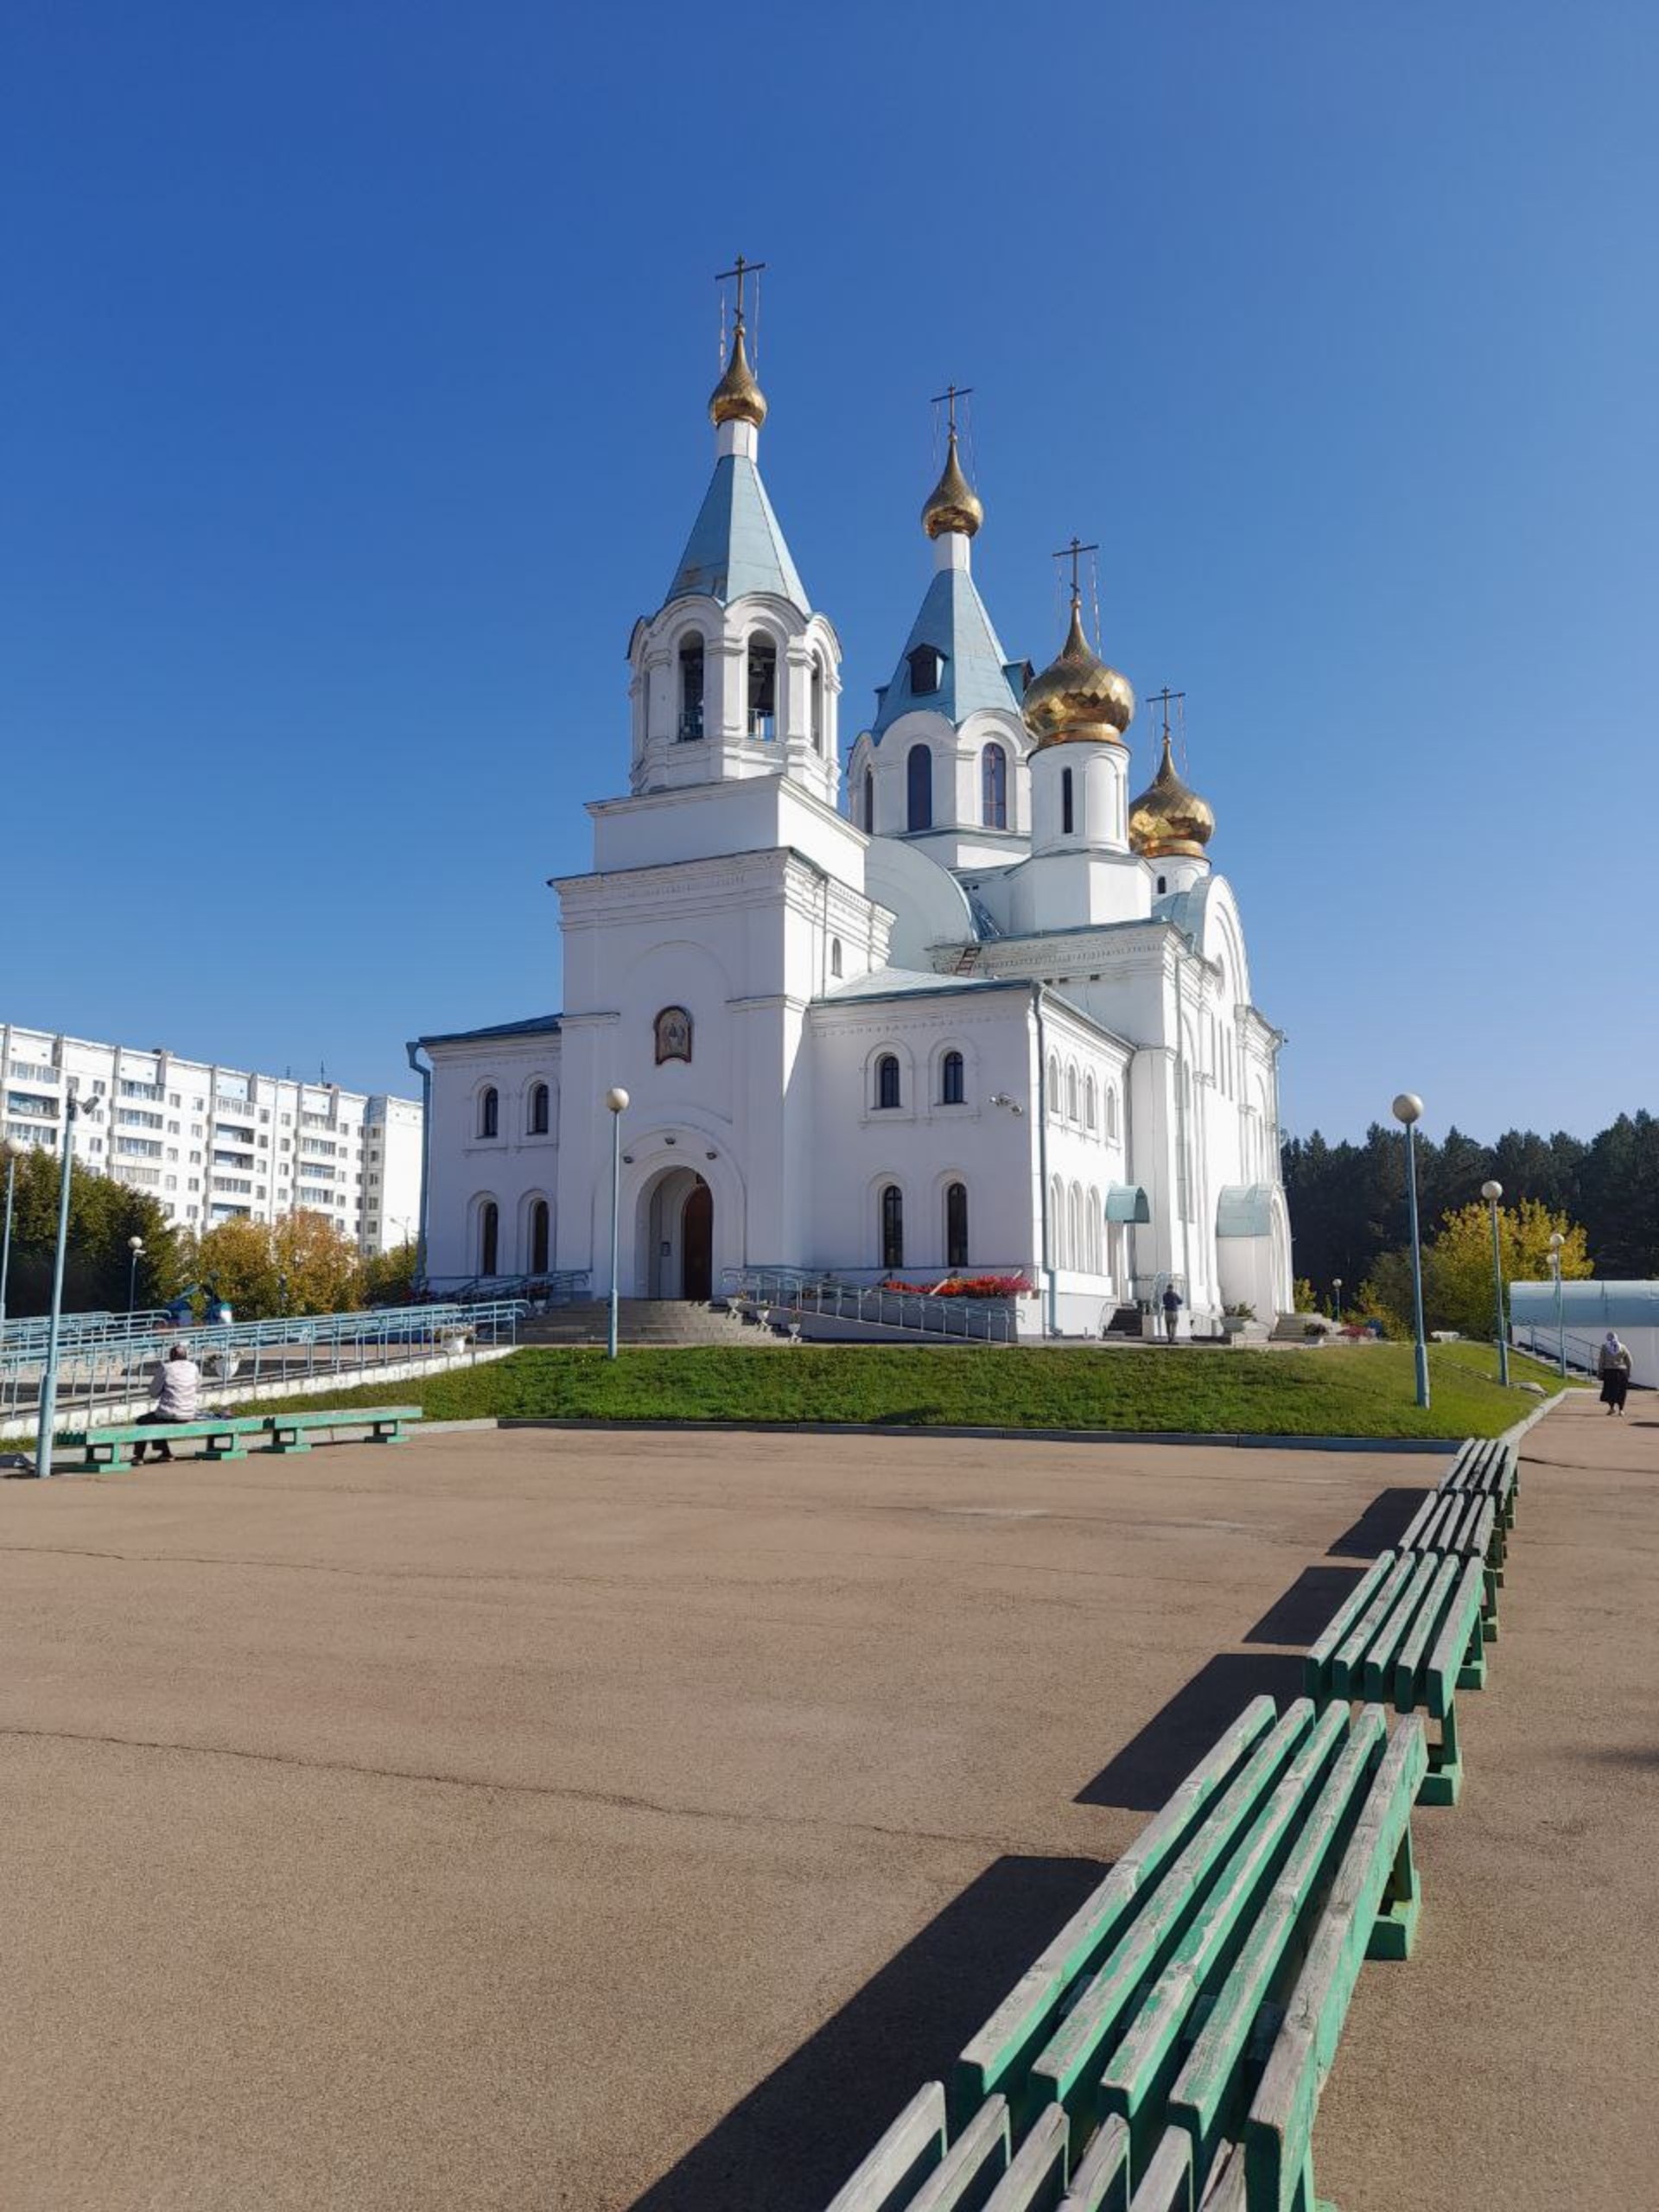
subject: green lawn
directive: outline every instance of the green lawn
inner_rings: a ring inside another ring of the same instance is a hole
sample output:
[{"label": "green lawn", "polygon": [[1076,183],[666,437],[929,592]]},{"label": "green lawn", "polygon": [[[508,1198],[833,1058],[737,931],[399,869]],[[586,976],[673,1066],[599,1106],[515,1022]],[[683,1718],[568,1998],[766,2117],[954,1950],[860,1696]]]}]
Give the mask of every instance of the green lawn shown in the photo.
[{"label": "green lawn", "polygon": [[[1415,1408],[1409,1345],[1330,1346],[1315,1351],[1181,1352],[1027,1348],[948,1351],[876,1347],[626,1349],[613,1364],[597,1349],[529,1349],[505,1360],[412,1382],[321,1394],[303,1402],[320,1408],[402,1402],[421,1404],[429,1418],[518,1417],[892,1424],[1405,1437],[1497,1433],[1533,1408],[1535,1394],[1497,1386],[1492,1347],[1469,1344],[1430,1347],[1432,1408],[1427,1415]],[[1555,1390],[1560,1379],[1535,1362],[1512,1358],[1511,1374]]]}]

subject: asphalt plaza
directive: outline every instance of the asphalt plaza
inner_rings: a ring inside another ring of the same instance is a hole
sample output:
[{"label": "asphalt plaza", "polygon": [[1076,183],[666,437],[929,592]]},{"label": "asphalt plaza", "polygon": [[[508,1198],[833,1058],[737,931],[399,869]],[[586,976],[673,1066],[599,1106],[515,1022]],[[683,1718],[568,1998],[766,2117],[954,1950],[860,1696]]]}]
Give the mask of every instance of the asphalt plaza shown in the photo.
[{"label": "asphalt plaza", "polygon": [[[8,2207],[521,2206],[813,2212],[919,2081],[941,2067],[1206,1744],[1256,1690],[1295,1694],[1303,1648],[1439,1471],[1423,1456],[894,1438],[474,1432],[220,1467],[189,1464],[0,1491],[0,1826],[11,1881],[0,2169]],[[1412,1961],[1364,1973],[1319,2125],[1320,2182],[1346,2209],[1640,2201],[1659,2143],[1647,2011],[1659,1921],[1659,1760],[1649,1695],[1659,1646],[1659,1433],[1640,1401],[1622,1427],[1575,1402],[1533,1431],[1491,1686],[1470,1703],[1464,1803],[1418,1815],[1425,1919]]]}]

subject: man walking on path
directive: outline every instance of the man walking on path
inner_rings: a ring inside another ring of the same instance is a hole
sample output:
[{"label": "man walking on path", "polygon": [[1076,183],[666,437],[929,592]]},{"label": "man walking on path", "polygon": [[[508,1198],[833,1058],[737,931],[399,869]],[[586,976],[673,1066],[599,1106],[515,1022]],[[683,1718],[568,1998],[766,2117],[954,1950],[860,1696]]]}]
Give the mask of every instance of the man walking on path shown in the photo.
[{"label": "man walking on path", "polygon": [[[174,1344],[159,1374],[157,1400],[153,1410],[141,1417],[141,1425],[168,1426],[192,1421],[197,1419],[201,1372],[183,1344]],[[164,1438],[157,1438],[156,1446],[159,1459],[171,1461],[171,1448]],[[148,1446],[143,1441],[134,1445],[133,1459],[135,1465],[143,1462]]]},{"label": "man walking on path", "polygon": [[1175,1340],[1177,1331],[1177,1318],[1183,1301],[1172,1282],[1166,1287],[1162,1298],[1166,1338],[1172,1343]]}]

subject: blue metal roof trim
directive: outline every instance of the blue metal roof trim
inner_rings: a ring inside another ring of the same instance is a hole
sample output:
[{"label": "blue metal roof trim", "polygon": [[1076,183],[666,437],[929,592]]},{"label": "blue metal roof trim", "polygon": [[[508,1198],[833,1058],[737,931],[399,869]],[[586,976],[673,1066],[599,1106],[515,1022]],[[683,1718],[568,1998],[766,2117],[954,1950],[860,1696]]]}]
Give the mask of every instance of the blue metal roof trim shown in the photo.
[{"label": "blue metal roof trim", "polygon": [[1261,1183],[1222,1187],[1217,1196],[1217,1238],[1249,1238],[1270,1236],[1272,1228],[1270,1185]]},{"label": "blue metal roof trim", "polygon": [[811,607],[753,461],[745,455],[721,455],[664,605],[695,594],[710,595],[725,604],[753,593],[771,594],[791,601],[805,613]]},{"label": "blue metal roof trim", "polygon": [[1116,1185],[1109,1187],[1106,1196],[1105,1217],[1108,1221],[1145,1225],[1151,1220],[1149,1204],[1145,1190],[1141,1186]]},{"label": "blue metal roof trim", "polygon": [[[948,569],[935,572],[891,682],[878,693],[878,712],[871,731],[876,742],[899,716],[917,708],[939,712],[957,726],[975,711],[991,709],[1018,714],[1020,703],[1006,671],[1009,664],[969,572]],[[911,692],[909,655],[922,645],[931,645],[944,658],[939,690],[917,698]]]},{"label": "blue metal roof trim", "polygon": [[417,1041],[422,1046],[510,1038],[517,1036],[558,1033],[562,1028],[562,1014],[551,1014],[459,1032],[441,1033],[420,1038]]}]

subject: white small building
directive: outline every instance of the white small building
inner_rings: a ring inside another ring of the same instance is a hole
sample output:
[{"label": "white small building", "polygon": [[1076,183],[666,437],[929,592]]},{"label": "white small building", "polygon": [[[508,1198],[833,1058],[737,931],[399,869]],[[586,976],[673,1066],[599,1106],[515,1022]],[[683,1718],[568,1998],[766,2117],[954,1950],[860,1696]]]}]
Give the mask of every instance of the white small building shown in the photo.
[{"label": "white small building", "polygon": [[1560,1287],[1560,1305],[1554,1281],[1515,1281],[1508,1287],[1511,1341],[1516,1346],[1547,1361],[1554,1362],[1563,1347],[1570,1368],[1593,1374],[1599,1350],[1609,1330],[1618,1335],[1631,1354],[1631,1382],[1638,1387],[1659,1388],[1659,1282],[1592,1280],[1566,1280]]},{"label": "white small building", "polygon": [[56,1151],[61,1143],[65,1087],[72,1080],[83,1097],[101,1100],[107,1110],[80,1122],[76,1136],[76,1159],[156,1198],[172,1222],[199,1231],[238,1216],[268,1223],[300,1209],[321,1212],[370,1255],[412,1239],[417,1231],[422,1170],[422,1107],[414,1101],[256,1073],[182,1058],[162,1047],[139,1049],[0,1023],[0,1093],[9,1138]]},{"label": "white small building", "polygon": [[714,397],[715,472],[660,606],[635,623],[629,647],[631,734],[626,793],[593,803],[593,868],[561,881],[564,1011],[419,1040],[431,1063],[425,1260],[434,1285],[576,1268],[608,1289],[613,1085],[630,1094],[621,1128],[620,1287],[630,1296],[704,1298],[745,1269],[785,1265],[864,1281],[1021,1273],[1040,1289],[1021,1325],[1094,1335],[1124,1306],[1158,1303],[1173,1283],[1198,1327],[1242,1303],[1266,1320],[1291,1306],[1291,1240],[1279,1171],[1277,1031],[1255,1007],[1236,900],[1207,856],[1214,816],[1177,776],[1166,729],[1155,774],[1130,798],[1133,689],[1088,645],[1077,598],[1060,655],[1040,677],[1004,652],[973,576],[971,551],[983,515],[950,435],[944,473],[922,513],[933,569],[874,721],[851,747],[843,810],[838,741],[840,640],[796,568],[756,463],[766,404],[749,369],[741,320]]}]

